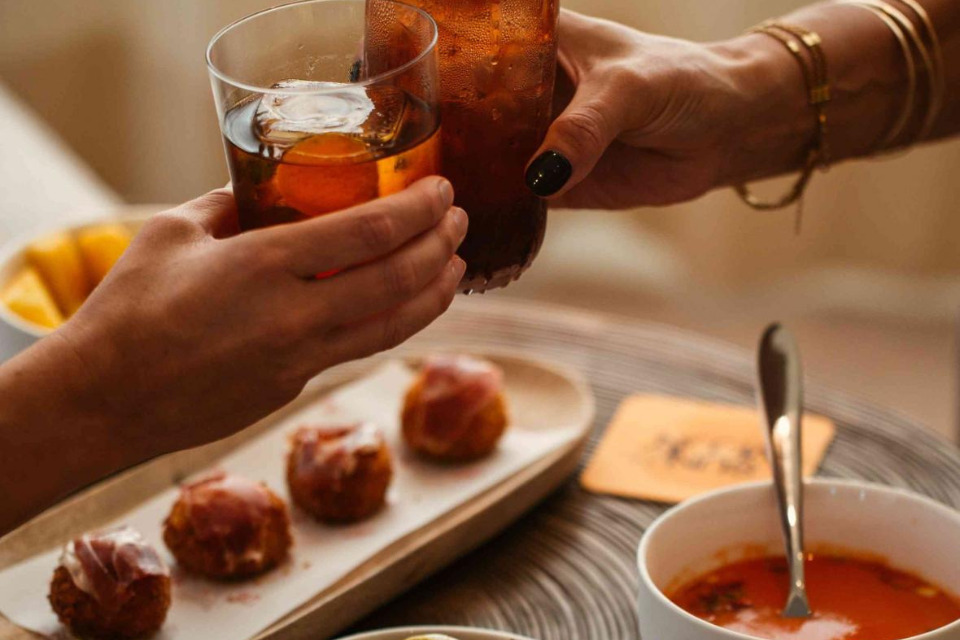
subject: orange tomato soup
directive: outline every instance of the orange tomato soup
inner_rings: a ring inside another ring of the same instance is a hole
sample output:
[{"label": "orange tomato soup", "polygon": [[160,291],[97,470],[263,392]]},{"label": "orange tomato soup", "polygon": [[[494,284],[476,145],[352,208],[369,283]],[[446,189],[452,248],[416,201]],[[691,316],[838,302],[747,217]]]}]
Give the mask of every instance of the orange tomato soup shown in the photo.
[{"label": "orange tomato soup", "polygon": [[875,561],[846,556],[810,555],[806,563],[806,579],[814,616],[809,619],[783,619],[780,614],[788,593],[789,579],[784,557],[767,557],[741,561],[724,566],[685,585],[668,595],[673,602],[695,616],[726,629],[769,640],[899,640],[940,628],[960,618],[960,600],[918,577]]}]

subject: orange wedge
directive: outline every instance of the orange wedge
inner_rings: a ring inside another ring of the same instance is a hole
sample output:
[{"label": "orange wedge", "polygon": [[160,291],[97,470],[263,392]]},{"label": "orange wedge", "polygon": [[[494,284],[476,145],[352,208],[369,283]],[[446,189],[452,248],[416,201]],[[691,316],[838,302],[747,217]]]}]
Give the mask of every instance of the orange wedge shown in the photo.
[{"label": "orange wedge", "polygon": [[126,227],[118,224],[105,224],[83,230],[77,233],[77,243],[88,275],[93,286],[99,284],[130,244],[132,236]]},{"label": "orange wedge", "polygon": [[356,137],[339,133],[328,133],[313,136],[297,144],[285,153],[274,177],[278,191],[287,205],[309,216],[316,216],[347,208],[378,197],[378,173],[376,164],[372,159],[364,142]]},{"label": "orange wedge", "polygon": [[0,301],[14,313],[27,321],[40,326],[53,329],[63,323],[64,319],[53,298],[37,271],[31,267],[23,267],[9,283],[0,296]]},{"label": "orange wedge", "polygon": [[71,316],[82,304],[92,289],[77,245],[72,236],[64,232],[60,232],[45,237],[30,244],[26,250],[27,263],[35,268],[49,289],[61,312],[66,317]]}]

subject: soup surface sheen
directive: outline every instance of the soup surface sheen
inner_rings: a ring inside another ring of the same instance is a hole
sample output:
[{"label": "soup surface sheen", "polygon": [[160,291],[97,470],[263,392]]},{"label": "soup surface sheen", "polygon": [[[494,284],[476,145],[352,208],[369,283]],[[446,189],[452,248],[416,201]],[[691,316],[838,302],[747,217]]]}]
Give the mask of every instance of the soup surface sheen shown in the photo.
[{"label": "soup surface sheen", "polygon": [[960,618],[960,601],[920,578],[878,562],[844,556],[810,555],[806,563],[806,578],[814,616],[809,619],[783,619],[780,614],[788,593],[789,579],[784,557],[768,557],[741,561],[727,565],[687,584],[669,595],[671,600],[688,612],[715,625],[752,636],[773,640],[900,640],[942,627]]}]

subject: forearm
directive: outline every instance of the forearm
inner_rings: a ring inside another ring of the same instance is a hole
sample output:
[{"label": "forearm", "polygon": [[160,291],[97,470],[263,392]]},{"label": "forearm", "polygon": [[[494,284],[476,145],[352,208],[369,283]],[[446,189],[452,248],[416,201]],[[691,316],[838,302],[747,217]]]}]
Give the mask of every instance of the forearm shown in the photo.
[{"label": "forearm", "polygon": [[[780,20],[819,33],[829,69],[832,98],[826,109],[828,121],[828,142],[831,162],[869,155],[881,150],[882,142],[894,126],[905,105],[908,82],[907,67],[899,41],[881,19],[861,7],[829,3],[810,6]],[[798,170],[816,137],[815,111],[806,101],[806,89],[799,65],[780,42],[763,34],[749,34],[714,46],[731,60],[732,74],[744,91],[746,104],[741,122],[737,123],[739,145],[732,149],[728,165],[720,180],[724,185]],[[960,3],[953,0],[922,0],[938,31],[945,59],[946,89],[943,106],[928,139],[944,137],[960,132]],[[917,55],[917,104],[906,131],[917,132],[926,113],[927,78],[923,64]],[[893,3],[908,16],[914,16],[904,5]],[[897,142],[901,146],[910,136],[906,134]]]},{"label": "forearm", "polygon": [[134,447],[120,431],[122,427],[106,419],[103,397],[66,339],[55,333],[0,367],[0,536],[71,493],[115,472],[142,461],[151,455]]}]

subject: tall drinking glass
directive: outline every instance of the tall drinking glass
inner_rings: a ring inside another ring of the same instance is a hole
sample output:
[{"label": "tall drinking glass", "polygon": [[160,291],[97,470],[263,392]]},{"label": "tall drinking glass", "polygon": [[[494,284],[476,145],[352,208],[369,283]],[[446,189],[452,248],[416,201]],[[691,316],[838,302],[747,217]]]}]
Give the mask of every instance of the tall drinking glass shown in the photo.
[{"label": "tall drinking glass", "polygon": [[248,16],[218,32],[207,49],[207,61],[242,230],[297,221],[329,213],[398,191],[424,176],[439,173],[439,123],[437,93],[436,24],[425,11],[390,0],[379,0],[375,14],[368,15],[365,0],[315,0],[285,5]]},{"label": "tall drinking glass", "polygon": [[[545,235],[547,203],[533,195],[524,184],[524,167],[542,141],[549,124],[556,65],[559,0],[407,0],[430,13],[438,24],[443,174],[453,182],[457,203],[470,215],[470,229],[458,252],[468,265],[461,287],[479,291],[505,286],[521,275],[534,259]],[[389,0],[367,0],[372,7]]]}]

